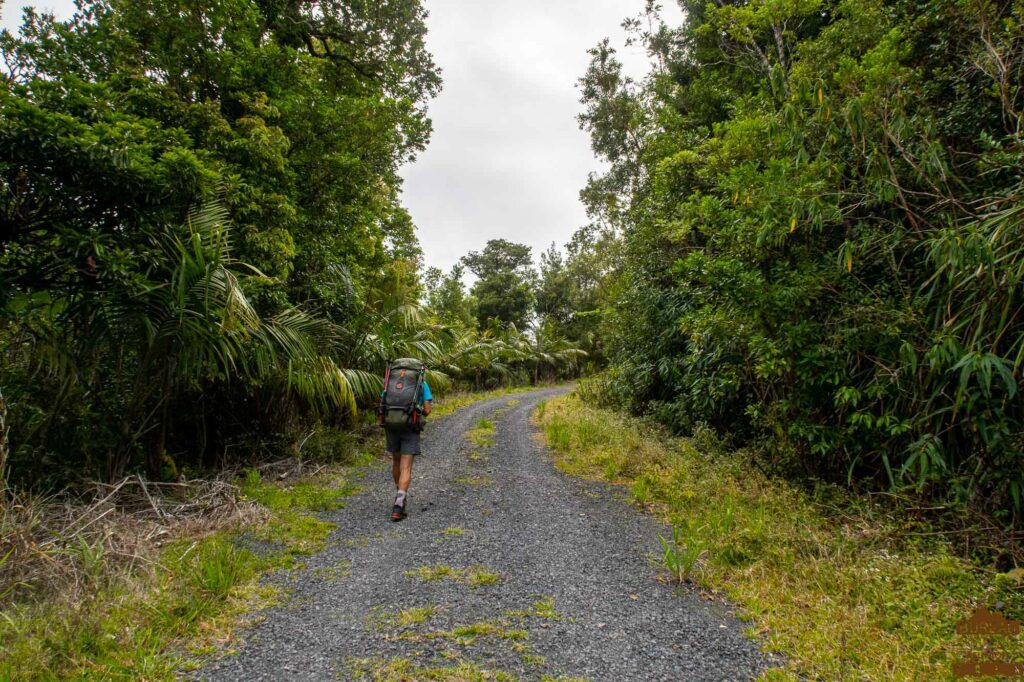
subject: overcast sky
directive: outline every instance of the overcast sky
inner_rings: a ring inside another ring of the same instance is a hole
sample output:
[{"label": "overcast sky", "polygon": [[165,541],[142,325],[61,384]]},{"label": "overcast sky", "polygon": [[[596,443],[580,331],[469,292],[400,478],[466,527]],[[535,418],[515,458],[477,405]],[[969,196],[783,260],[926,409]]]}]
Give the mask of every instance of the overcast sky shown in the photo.
[{"label": "overcast sky", "polygon": [[[609,35],[631,74],[639,76],[646,72],[646,58],[639,48],[624,49],[621,21],[642,11],[643,0],[423,0],[430,13],[428,45],[443,72],[444,88],[429,110],[435,129],[429,148],[405,170],[404,202],[418,227],[427,265],[449,269],[465,252],[481,249],[489,238],[504,238],[533,246],[535,259],[554,240],[560,247],[587,219],[577,196],[589,172],[600,168],[590,149],[587,135],[579,130],[575,118],[581,109],[576,82],[588,66],[587,50]],[[18,1],[2,3],[2,24],[11,29],[18,25],[21,5],[31,4],[67,17],[73,9],[73,0]],[[666,16],[675,21],[680,16],[673,0],[665,0]]]}]

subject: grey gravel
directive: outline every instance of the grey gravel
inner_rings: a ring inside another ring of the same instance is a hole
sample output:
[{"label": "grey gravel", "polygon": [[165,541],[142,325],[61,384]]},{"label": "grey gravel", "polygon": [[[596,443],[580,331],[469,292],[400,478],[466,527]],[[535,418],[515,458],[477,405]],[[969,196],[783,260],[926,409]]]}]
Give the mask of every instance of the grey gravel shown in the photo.
[{"label": "grey gravel", "polygon": [[[426,667],[451,666],[456,657],[489,670],[502,670],[527,680],[563,675],[595,680],[741,680],[778,663],[741,633],[745,627],[724,604],[657,581],[660,524],[625,502],[622,489],[579,481],[556,471],[529,420],[536,403],[562,391],[544,390],[477,403],[430,424],[424,434],[424,454],[417,459],[409,500],[410,516],[398,525],[388,520],[394,489],[385,460],[368,468],[361,492],[348,500],[345,508],[323,516],[338,525],[326,551],[305,561],[307,566],[271,577],[291,594],[285,604],[262,612],[258,621],[245,631],[237,653],[209,663],[192,676],[212,680],[355,680],[354,660],[404,658]],[[481,637],[469,646],[447,637],[403,638],[485,621],[528,631],[528,638],[517,644],[499,637]],[[425,581],[404,572],[435,564],[462,568],[482,566],[500,575],[499,583],[474,588],[453,580]],[[380,622],[389,613],[428,605],[436,611],[425,623],[402,628]],[[495,445],[481,450],[463,436],[482,416],[496,420]],[[553,597],[558,618],[511,616],[506,612],[530,610],[535,601]],[[467,454],[480,450],[488,459],[472,462]],[[465,529],[461,536],[442,533],[450,527]]]}]

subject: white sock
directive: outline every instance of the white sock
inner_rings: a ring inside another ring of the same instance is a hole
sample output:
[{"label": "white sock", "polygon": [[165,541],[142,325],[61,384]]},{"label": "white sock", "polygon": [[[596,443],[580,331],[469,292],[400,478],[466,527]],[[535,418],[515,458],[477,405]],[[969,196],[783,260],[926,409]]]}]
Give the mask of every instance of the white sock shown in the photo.
[{"label": "white sock", "polygon": [[399,490],[396,495],[395,504],[396,505],[404,508],[405,500],[406,496],[406,492]]}]

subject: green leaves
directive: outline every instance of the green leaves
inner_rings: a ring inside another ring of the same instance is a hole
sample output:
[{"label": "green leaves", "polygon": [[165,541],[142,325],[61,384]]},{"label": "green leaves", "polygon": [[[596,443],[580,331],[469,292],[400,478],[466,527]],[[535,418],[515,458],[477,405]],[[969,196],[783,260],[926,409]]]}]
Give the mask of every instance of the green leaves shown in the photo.
[{"label": "green leaves", "polygon": [[[1024,415],[1020,386],[1024,359],[1024,248],[1019,121],[1024,102],[1019,87],[1008,97],[997,61],[1021,69],[1019,7],[917,7],[853,1],[834,4],[768,0],[737,4],[687,3],[685,24],[659,28],[684,47],[641,84],[624,85],[605,45],[594,51],[584,96],[595,149],[611,166],[583,192],[591,201],[591,212],[621,229],[624,261],[603,338],[613,362],[607,391],[616,401],[653,414],[686,432],[706,422],[757,448],[776,469],[869,485],[911,486],[949,501],[1020,514],[1017,480]],[[626,123],[611,105],[622,96],[640,111]],[[973,54],[979,70],[969,74],[960,67],[964,54]],[[630,155],[611,142],[635,137]],[[978,25],[993,27],[985,38]]]},{"label": "green leaves", "polygon": [[[287,433],[314,419],[349,419],[358,401],[375,397],[384,356],[400,347],[429,358],[441,355],[442,334],[433,335],[417,302],[419,249],[411,219],[400,204],[398,167],[426,144],[431,129],[424,106],[440,87],[439,72],[424,44],[426,12],[418,0],[365,3],[222,0],[170,3],[153,0],[87,0],[67,23],[29,11],[23,34],[0,36],[0,55],[9,68],[0,100],[0,379],[21,407],[13,417],[12,469],[20,484],[114,475],[145,460],[156,475],[173,452],[188,465],[209,466],[222,451],[253,452],[286,448]],[[394,296],[375,297],[394,283]]]}]

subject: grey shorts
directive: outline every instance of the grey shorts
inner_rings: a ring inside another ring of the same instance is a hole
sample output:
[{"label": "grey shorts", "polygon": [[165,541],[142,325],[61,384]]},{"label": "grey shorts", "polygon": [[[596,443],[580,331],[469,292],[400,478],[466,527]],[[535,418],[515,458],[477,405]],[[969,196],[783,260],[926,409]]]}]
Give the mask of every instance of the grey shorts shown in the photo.
[{"label": "grey shorts", "polygon": [[396,454],[419,455],[421,452],[421,433],[414,431],[394,431],[385,429],[387,443],[386,448],[389,453]]}]

